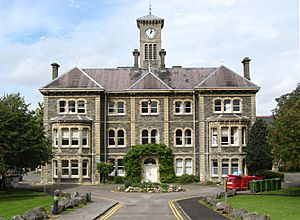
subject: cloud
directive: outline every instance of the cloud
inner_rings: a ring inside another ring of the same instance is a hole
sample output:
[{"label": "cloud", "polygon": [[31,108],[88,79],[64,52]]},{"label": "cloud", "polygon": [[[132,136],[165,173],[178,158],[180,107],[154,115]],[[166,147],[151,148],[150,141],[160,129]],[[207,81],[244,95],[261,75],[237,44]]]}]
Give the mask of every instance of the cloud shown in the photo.
[{"label": "cloud", "polygon": [[[48,1],[29,1],[5,1],[0,4],[0,14],[7,19],[0,20],[0,94],[19,90],[34,106],[42,98],[37,89],[50,82],[51,72],[50,63],[57,62],[61,65],[60,73],[66,72],[74,66],[85,67],[112,67],[133,65],[132,50],[139,47],[139,32],[137,28],[135,19],[148,13],[148,1],[140,0],[100,0],[81,1],[75,0],[62,1],[58,0]],[[297,1],[290,1],[286,2],[266,0],[182,0],[164,1],[152,0],[152,13],[165,18],[162,43],[167,52],[166,62],[167,66],[178,65],[198,67],[219,66],[222,62],[236,72],[242,74],[241,60],[246,56],[251,56],[251,77],[254,82],[262,87],[257,96],[257,107],[258,115],[267,115],[276,105],[275,98],[294,89],[300,80],[299,71],[299,34],[298,5]]]}]

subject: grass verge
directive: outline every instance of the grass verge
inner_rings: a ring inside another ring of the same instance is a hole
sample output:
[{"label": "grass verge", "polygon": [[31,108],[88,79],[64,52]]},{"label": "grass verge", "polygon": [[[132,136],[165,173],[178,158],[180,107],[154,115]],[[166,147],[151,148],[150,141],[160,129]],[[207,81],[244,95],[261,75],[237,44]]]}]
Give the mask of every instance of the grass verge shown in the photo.
[{"label": "grass verge", "polygon": [[[241,194],[237,196],[228,198],[228,203],[234,208],[246,208],[249,212],[256,211],[260,214],[268,214],[272,220],[283,220],[281,219],[290,220],[299,219],[300,213],[300,188],[288,188],[269,192],[264,192],[257,195],[243,195]],[[290,196],[284,196],[288,194]]]},{"label": "grass verge", "polygon": [[53,197],[51,196],[46,196],[41,192],[24,191],[20,190],[10,190],[8,191],[0,191],[0,217],[4,218],[5,219],[11,219],[12,216],[17,215],[22,215],[24,212],[36,207],[42,206],[45,207],[48,213],[50,212],[50,207],[53,203]]}]

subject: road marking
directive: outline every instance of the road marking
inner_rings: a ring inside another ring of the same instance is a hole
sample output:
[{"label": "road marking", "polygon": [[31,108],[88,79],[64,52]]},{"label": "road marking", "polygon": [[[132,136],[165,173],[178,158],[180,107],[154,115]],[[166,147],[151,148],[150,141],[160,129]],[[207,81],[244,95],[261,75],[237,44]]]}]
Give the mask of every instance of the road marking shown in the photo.
[{"label": "road marking", "polygon": [[123,206],[119,203],[110,210],[103,216],[98,219],[100,220],[106,220],[114,214],[118,209],[122,207]]},{"label": "road marking", "polygon": [[184,219],[177,209],[175,205],[174,206],[174,201],[169,201],[168,203],[173,213],[177,220],[184,220]]}]

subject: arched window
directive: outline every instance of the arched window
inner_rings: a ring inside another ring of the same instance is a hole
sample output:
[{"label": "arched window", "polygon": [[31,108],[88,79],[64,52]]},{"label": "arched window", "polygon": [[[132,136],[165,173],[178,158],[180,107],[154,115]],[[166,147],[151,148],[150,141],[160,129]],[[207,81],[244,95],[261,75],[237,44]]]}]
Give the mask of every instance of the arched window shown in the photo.
[{"label": "arched window", "polygon": [[192,133],[190,129],[186,129],[185,132],[185,136],[184,134],[185,138],[185,142],[184,145],[192,145]]},{"label": "arched window", "polygon": [[228,175],[229,173],[229,159],[222,159],[222,175]]},{"label": "arched window", "polygon": [[68,101],[68,109],[69,113],[75,113],[76,111],[76,102],[72,100]]},{"label": "arched window", "polygon": [[108,145],[113,146],[115,146],[115,131],[113,130],[109,130],[108,134],[109,132],[108,139]]},{"label": "arched window", "polygon": [[118,102],[117,103],[117,114],[124,114],[125,113],[124,102],[120,101]]},{"label": "arched window", "polygon": [[185,101],[184,104],[184,113],[188,114],[191,113],[192,113],[192,105],[190,101]]},{"label": "arched window", "polygon": [[151,129],[151,143],[158,143],[158,134],[157,130],[153,129],[152,131]]},{"label": "arched window", "polygon": [[175,104],[175,114],[179,114],[183,111],[181,110],[182,108],[182,102],[180,101],[176,101]]},{"label": "arched window", "polygon": [[125,135],[123,130],[118,130],[117,135],[118,142],[118,146],[124,146],[125,144]]},{"label": "arched window", "polygon": [[238,161],[240,160],[236,159],[232,159],[231,162],[231,174],[238,174]]},{"label": "arched window", "polygon": [[157,45],[155,44],[153,44],[153,59],[156,60],[157,58]]},{"label": "arched window", "polygon": [[66,113],[66,101],[64,100],[60,100],[59,103],[59,113]]},{"label": "arched window", "polygon": [[153,58],[153,57],[152,54],[153,56],[152,44],[149,44],[149,60],[152,60]]},{"label": "arched window", "polygon": [[224,112],[228,112],[226,113],[230,112],[229,113],[232,111],[231,106],[231,100],[227,99],[225,99],[224,102]]},{"label": "arched window", "polygon": [[175,145],[179,146],[183,145],[183,133],[181,129],[177,129],[175,133],[176,137],[175,140],[176,138]]},{"label": "arched window", "polygon": [[148,46],[149,45],[145,44],[145,60],[148,60]]},{"label": "arched window", "polygon": [[148,130],[143,130],[142,133],[142,144],[148,144],[149,143]]}]

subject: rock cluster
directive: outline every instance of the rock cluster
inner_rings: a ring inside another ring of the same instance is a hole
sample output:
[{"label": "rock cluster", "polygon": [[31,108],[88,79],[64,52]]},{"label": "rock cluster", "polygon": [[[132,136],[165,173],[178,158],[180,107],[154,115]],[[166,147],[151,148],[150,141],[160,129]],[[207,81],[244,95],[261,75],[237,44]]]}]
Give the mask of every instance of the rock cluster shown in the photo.
[{"label": "rock cluster", "polygon": [[91,202],[91,192],[87,192],[81,195],[78,192],[70,193],[63,192],[57,189],[57,190],[54,191],[54,195],[57,196],[62,196],[62,199],[58,202],[57,206],[54,201],[54,205],[51,206],[51,213],[55,215],[56,215],[69,208],[72,208],[79,205],[80,204],[86,204],[87,202]]},{"label": "rock cluster", "polygon": [[40,220],[47,219],[48,217],[46,211],[47,210],[43,207],[37,207],[35,208],[30,210],[26,212],[22,215],[17,215],[12,217],[11,220]]},{"label": "rock cluster", "polygon": [[[229,214],[233,219],[250,220],[270,220],[270,216],[264,215],[259,216],[257,212],[248,212],[246,209],[242,208],[233,209],[233,208],[223,202],[219,202],[218,199],[224,196],[224,192],[220,192],[222,193],[214,194],[204,195],[200,197],[201,200],[212,207],[217,211],[223,214]],[[227,196],[229,197],[237,195],[235,190],[231,190],[227,192]]]},{"label": "rock cluster", "polygon": [[165,186],[163,187],[159,185],[154,186],[156,187],[136,187],[130,186],[126,188],[120,187],[117,188],[118,191],[123,191],[127,193],[132,192],[142,192],[153,193],[170,192],[178,192],[185,191],[185,189],[184,189],[180,186],[176,187],[178,186],[171,185]]}]

